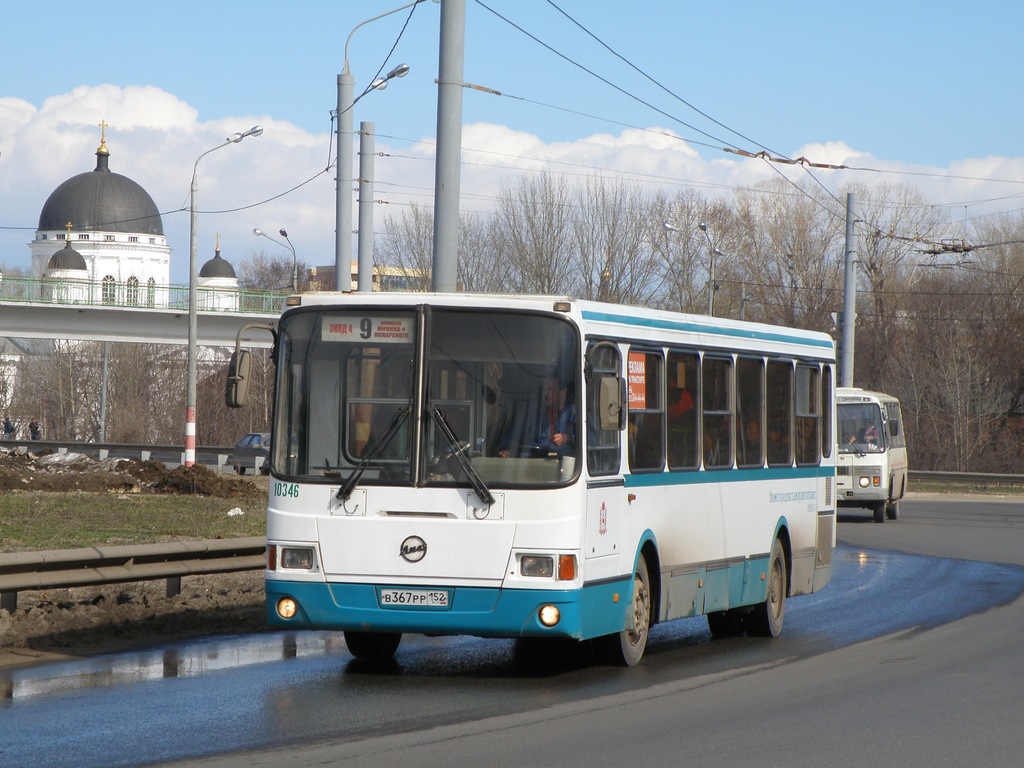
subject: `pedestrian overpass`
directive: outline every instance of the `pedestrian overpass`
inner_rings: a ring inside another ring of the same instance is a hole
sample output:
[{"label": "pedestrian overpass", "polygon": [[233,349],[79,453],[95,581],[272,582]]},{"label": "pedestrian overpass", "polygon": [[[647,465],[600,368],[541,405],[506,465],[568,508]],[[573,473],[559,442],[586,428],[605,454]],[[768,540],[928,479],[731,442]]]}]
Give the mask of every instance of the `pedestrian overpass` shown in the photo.
[{"label": "pedestrian overpass", "polygon": [[[68,299],[69,293],[52,290],[41,278],[12,278],[4,276],[0,280],[0,336],[12,339],[54,339],[187,345],[189,321],[188,302],[188,286],[169,286],[160,294],[167,297],[163,305],[155,306],[134,303],[97,300]],[[234,346],[238,331],[248,324],[255,323],[276,325],[287,294],[277,291],[239,290],[235,292],[229,305],[218,300],[218,308],[204,309],[201,303],[196,313],[197,345],[209,347]],[[268,349],[273,341],[269,334],[255,330],[243,338],[243,346]]]}]

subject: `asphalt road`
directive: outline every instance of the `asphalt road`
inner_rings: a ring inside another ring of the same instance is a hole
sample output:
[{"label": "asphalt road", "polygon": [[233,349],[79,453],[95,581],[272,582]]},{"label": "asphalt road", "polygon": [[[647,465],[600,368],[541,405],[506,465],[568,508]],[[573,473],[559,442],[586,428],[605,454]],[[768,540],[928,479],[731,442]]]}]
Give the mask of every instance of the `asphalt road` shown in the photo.
[{"label": "asphalt road", "polygon": [[162,764],[240,768],[252,766],[473,766],[772,765],[1020,765],[1024,742],[1018,707],[1024,684],[1024,598],[1024,503],[923,499],[904,503],[900,520],[875,525],[867,512],[841,515],[834,581],[822,593],[789,601],[783,635],[773,640],[742,638],[712,641],[702,618],[657,627],[642,665],[632,669],[603,668],[577,656],[549,664],[522,664],[510,642],[461,638],[407,638],[391,666],[370,668],[351,659],[338,636],[326,632],[237,638],[17,672],[9,687],[13,694],[0,708],[0,765],[103,766]]}]

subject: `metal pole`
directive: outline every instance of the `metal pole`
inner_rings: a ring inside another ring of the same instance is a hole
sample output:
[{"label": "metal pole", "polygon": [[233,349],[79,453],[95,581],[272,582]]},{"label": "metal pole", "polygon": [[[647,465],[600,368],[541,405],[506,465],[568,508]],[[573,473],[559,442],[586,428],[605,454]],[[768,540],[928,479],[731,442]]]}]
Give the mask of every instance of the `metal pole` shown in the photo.
[{"label": "metal pole", "polygon": [[856,220],[855,210],[856,202],[854,193],[848,193],[847,200],[845,268],[844,289],[844,303],[842,327],[842,352],[840,372],[840,386],[852,387],[854,379],[854,344],[856,313],[856,283],[857,279],[856,268]]},{"label": "metal pole", "polygon": [[437,124],[437,149],[435,171],[435,195],[432,288],[435,292],[457,290],[458,245],[462,120],[462,96],[465,40],[465,0],[441,0]]},{"label": "metal pole", "polygon": [[336,232],[335,287],[337,291],[351,291],[352,231],[352,181],[353,177],[352,146],[354,92],[354,77],[350,74],[346,55],[344,70],[337,78],[337,98],[338,126],[337,130],[338,156],[336,186]]},{"label": "metal pole", "polygon": [[715,256],[718,252],[717,248],[712,248],[709,257],[709,272],[708,295],[708,305],[707,314],[714,317],[715,272]]},{"label": "metal pole", "polygon": [[195,462],[197,382],[197,208],[197,173],[199,162],[208,154],[229,144],[238,143],[247,136],[260,136],[264,130],[257,125],[242,133],[232,134],[222,143],[199,155],[194,164],[190,190],[190,237],[189,270],[188,327],[186,412],[184,466],[192,466]]},{"label": "metal pole", "polygon": [[190,193],[190,236],[189,269],[188,324],[186,415],[185,432],[185,466],[191,466],[195,463],[197,379],[197,316],[196,309],[197,277],[196,230],[197,214],[197,169],[199,161],[206,153],[195,161]]},{"label": "metal pole", "polygon": [[359,180],[358,213],[359,217],[358,240],[358,292],[373,292],[373,249],[374,237],[373,228],[374,214],[373,209],[374,179],[375,123],[371,121],[361,121],[360,126]]}]

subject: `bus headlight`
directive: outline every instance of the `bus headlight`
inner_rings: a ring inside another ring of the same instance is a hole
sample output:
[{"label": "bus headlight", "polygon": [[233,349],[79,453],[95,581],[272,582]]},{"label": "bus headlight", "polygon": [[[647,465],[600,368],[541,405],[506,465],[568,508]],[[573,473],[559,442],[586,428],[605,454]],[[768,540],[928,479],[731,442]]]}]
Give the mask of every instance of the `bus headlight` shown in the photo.
[{"label": "bus headlight", "polygon": [[860,487],[865,488],[869,487],[871,481],[869,477],[863,476],[859,478],[859,483]]},{"label": "bus headlight", "polygon": [[315,564],[314,553],[312,548],[281,547],[280,554],[280,564],[282,568],[289,569],[312,570]]},{"label": "bus headlight", "polygon": [[538,617],[542,625],[546,627],[553,627],[560,621],[560,611],[555,605],[545,605],[539,610]]},{"label": "bus headlight", "polygon": [[297,611],[297,605],[294,599],[289,597],[283,597],[278,602],[276,606],[276,611],[279,617],[286,620],[294,617]]},{"label": "bus headlight", "polygon": [[524,555],[520,557],[520,572],[523,577],[551,578],[554,573],[554,559],[550,556]]}]

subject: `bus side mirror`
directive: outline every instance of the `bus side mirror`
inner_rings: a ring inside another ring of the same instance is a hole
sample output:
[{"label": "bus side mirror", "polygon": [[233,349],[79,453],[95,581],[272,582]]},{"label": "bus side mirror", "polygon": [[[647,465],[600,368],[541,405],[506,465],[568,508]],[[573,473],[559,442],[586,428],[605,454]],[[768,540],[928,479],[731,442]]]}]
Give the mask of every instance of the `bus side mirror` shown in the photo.
[{"label": "bus side mirror", "polygon": [[600,380],[598,412],[599,428],[605,431],[618,431],[624,427],[625,380],[617,377],[609,376],[603,376]]},{"label": "bus side mirror", "polygon": [[232,355],[229,363],[225,394],[225,402],[228,407],[239,408],[246,404],[252,365],[250,351],[238,348]]}]

